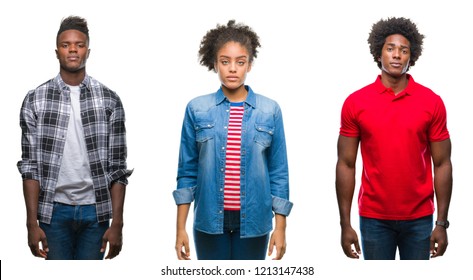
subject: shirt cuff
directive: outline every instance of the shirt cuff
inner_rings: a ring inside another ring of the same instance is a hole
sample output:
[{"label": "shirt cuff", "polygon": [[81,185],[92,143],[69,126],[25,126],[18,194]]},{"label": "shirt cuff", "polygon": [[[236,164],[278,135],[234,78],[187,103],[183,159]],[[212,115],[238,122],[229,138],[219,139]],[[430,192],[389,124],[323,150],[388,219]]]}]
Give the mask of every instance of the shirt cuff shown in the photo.
[{"label": "shirt cuff", "polygon": [[273,210],[276,214],[280,214],[286,216],[288,216],[290,213],[293,206],[293,203],[288,200],[278,197],[274,196],[272,198],[272,206]]},{"label": "shirt cuff", "polygon": [[194,199],[195,187],[191,187],[189,188],[184,188],[178,189],[173,191],[173,195],[176,205],[191,203]]},{"label": "shirt cuff", "polygon": [[127,185],[128,183],[128,182],[127,178],[133,173],[134,169],[129,170],[127,169],[120,169],[113,172],[109,175],[110,178],[110,182],[114,183],[115,182],[122,183],[120,184]]}]

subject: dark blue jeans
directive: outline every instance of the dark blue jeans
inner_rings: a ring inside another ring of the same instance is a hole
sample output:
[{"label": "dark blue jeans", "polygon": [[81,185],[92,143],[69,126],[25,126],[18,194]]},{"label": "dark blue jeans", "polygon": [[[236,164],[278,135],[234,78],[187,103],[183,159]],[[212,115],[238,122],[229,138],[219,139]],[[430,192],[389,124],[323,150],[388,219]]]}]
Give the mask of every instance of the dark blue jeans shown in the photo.
[{"label": "dark blue jeans", "polygon": [[399,248],[399,255],[401,260],[428,260],[430,257],[430,238],[433,227],[433,217],[430,215],[418,219],[410,220],[384,220],[360,217],[360,226],[363,255],[365,260],[394,260],[396,255],[397,248]]},{"label": "dark blue jeans", "polygon": [[95,205],[68,205],[60,203],[54,203],[54,207],[51,224],[40,223],[40,226],[46,234],[49,250],[47,257],[48,260],[101,260],[105,256],[100,251],[102,244],[102,237],[109,226],[109,222],[104,222],[98,223],[96,213],[96,209]]},{"label": "dark blue jeans", "polygon": [[224,211],[224,234],[208,234],[194,229],[194,238],[197,256],[198,260],[264,260],[266,256],[269,234],[263,236],[251,238],[240,238],[240,211]]}]

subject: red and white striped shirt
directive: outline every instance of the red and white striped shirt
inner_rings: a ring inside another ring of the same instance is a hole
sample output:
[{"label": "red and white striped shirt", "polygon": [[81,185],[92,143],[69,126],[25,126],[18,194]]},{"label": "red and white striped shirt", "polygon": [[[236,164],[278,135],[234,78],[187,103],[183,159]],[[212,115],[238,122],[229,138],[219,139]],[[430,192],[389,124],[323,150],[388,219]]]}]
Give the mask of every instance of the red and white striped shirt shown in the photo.
[{"label": "red and white striped shirt", "polygon": [[226,155],[225,170],[224,193],[224,210],[234,210],[232,211],[240,210],[240,178],[241,156],[241,132],[244,109],[243,103],[231,103],[228,130]]}]

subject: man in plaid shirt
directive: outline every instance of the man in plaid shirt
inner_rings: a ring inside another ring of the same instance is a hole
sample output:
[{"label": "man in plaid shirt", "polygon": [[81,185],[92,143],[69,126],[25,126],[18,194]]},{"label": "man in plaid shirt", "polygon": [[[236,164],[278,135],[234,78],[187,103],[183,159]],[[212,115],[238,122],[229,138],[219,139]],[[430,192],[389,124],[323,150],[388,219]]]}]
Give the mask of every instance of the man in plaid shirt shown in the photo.
[{"label": "man in plaid shirt", "polygon": [[127,148],[126,144],[125,115],[121,101],[116,93],[86,74],[85,65],[90,52],[87,20],[74,16],[63,19],[57,35],[57,48],[56,53],[60,66],[60,70],[57,76],[29,92],[23,102],[20,115],[20,124],[22,131],[22,160],[18,162],[18,168],[22,176],[24,195],[27,213],[28,244],[33,255],[48,259],[103,259],[108,242],[108,252],[106,258],[113,258],[118,255],[122,247],[123,210],[127,177],[133,172],[126,167]]}]

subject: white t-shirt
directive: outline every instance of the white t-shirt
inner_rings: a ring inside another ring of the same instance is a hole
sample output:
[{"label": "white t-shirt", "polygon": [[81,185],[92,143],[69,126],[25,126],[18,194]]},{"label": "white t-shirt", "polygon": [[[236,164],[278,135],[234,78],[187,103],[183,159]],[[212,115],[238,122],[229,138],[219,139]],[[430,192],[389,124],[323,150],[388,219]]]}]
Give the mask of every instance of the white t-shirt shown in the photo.
[{"label": "white t-shirt", "polygon": [[80,86],[69,86],[70,90],[70,98],[71,110],[67,133],[59,175],[58,182],[55,191],[55,196],[54,200],[57,202],[73,205],[95,204],[95,196],[85,141],[80,113]]}]

